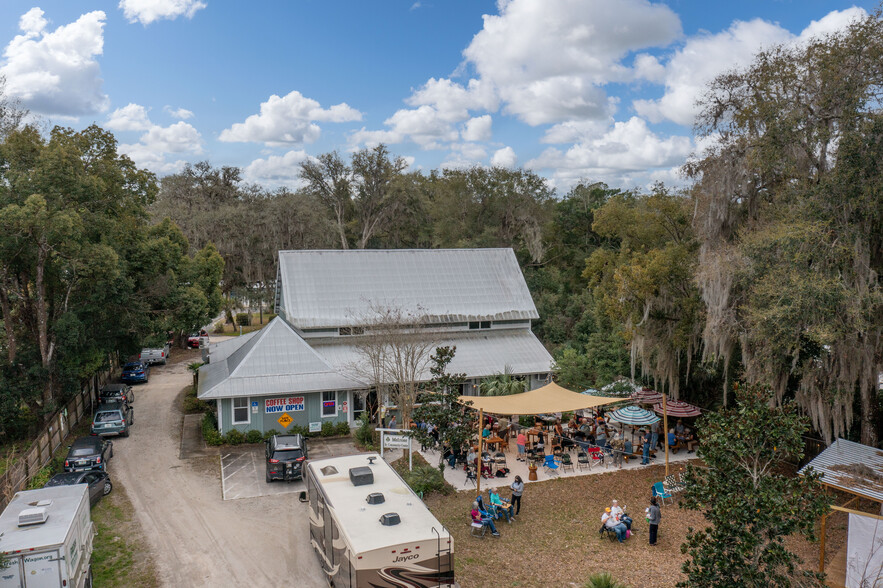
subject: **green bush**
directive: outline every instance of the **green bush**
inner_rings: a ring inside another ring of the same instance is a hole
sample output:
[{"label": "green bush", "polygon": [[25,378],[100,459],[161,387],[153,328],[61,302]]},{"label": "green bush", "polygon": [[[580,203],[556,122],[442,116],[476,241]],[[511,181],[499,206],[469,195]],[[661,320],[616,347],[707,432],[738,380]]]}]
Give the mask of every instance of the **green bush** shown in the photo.
[{"label": "green bush", "polygon": [[329,421],[322,422],[321,432],[321,436],[326,437],[333,436],[335,433],[335,424]]},{"label": "green bush", "polygon": [[42,488],[49,480],[53,475],[61,471],[66,452],[60,452],[45,466],[34,476],[29,479],[26,489],[28,490]]},{"label": "green bush", "polygon": [[206,412],[201,422],[201,427],[204,440],[207,445],[214,446],[220,445],[223,443],[223,439],[217,428],[217,422],[215,416],[212,412]]},{"label": "green bush", "polygon": [[237,445],[242,444],[245,440],[245,435],[239,431],[235,429],[233,429],[226,434],[224,439],[227,444],[233,445]]},{"label": "green bush", "polygon": [[310,436],[308,431],[308,427],[297,425],[291,425],[285,433],[291,435],[300,434],[304,436]]},{"label": "green bush", "polygon": [[584,586],[584,588],[626,588],[626,585],[617,581],[607,572],[599,572],[590,576],[587,582]]},{"label": "green bush", "polygon": [[419,465],[407,474],[405,479],[409,486],[416,492],[425,495],[431,492],[439,492],[445,490],[445,481],[439,469],[430,465]]},{"label": "green bush", "polygon": [[235,318],[236,324],[242,326],[251,326],[251,313],[236,313]]},{"label": "green bush", "polygon": [[214,324],[212,330],[214,334],[223,334],[224,332],[225,324],[223,320],[215,323]]},{"label": "green bush", "polygon": [[354,432],[354,435],[357,442],[367,450],[373,450],[374,446],[374,436],[375,434],[374,427],[369,418],[367,413],[362,413],[359,418],[357,427]]},{"label": "green bush", "polygon": [[335,434],[339,436],[348,436],[350,433],[350,428],[348,422],[340,422],[335,425]]},{"label": "green bush", "polygon": [[270,429],[263,434],[263,439],[266,440],[272,437],[272,436],[280,434],[276,429]]},{"label": "green bush", "polygon": [[248,431],[246,435],[246,439],[247,443],[254,444],[258,443],[263,442],[263,436],[261,432],[253,429]]}]

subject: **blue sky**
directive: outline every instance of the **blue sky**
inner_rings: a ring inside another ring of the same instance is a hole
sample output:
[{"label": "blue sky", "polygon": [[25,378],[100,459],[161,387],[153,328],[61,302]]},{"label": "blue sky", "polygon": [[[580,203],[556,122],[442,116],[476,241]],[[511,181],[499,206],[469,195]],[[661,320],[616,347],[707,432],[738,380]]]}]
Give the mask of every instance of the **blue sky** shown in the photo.
[{"label": "blue sky", "polygon": [[561,193],[582,178],[621,187],[647,186],[654,181],[679,182],[677,170],[697,145],[691,133],[695,99],[706,81],[725,70],[747,64],[758,49],[833,31],[875,7],[875,3],[804,0],[713,2],[694,0],[498,0],[343,1],[297,0],[45,0],[39,3],[5,0],[0,5],[0,75],[6,76],[6,91],[49,123],[81,128],[94,122],[114,132],[124,153],[159,175],[176,172],[188,161],[242,167],[246,179],[269,187],[298,185],[298,168],[303,159],[336,149],[343,153],[382,142],[417,169],[487,165],[530,168],[548,179]]}]

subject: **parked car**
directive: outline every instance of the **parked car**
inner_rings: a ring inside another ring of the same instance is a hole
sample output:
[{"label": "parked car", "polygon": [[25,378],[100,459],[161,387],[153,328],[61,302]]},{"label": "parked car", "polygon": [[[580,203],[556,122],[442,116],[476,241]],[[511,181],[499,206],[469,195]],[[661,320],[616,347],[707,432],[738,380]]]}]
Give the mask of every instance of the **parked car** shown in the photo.
[{"label": "parked car", "polygon": [[152,348],[143,348],[140,353],[139,360],[143,363],[149,365],[160,364],[165,365],[170,356],[171,347],[168,343],[162,347]]},{"label": "parked car", "polygon": [[77,438],[69,447],[69,451],[64,463],[64,472],[72,472],[94,470],[105,470],[107,460],[113,457],[113,442],[100,437],[90,436]]},{"label": "parked car", "polygon": [[120,383],[118,384],[108,384],[102,387],[99,392],[99,402],[102,403],[123,401],[129,404],[134,403],[134,393],[131,386]]},{"label": "parked car", "polygon": [[130,427],[133,423],[133,410],[131,406],[124,402],[110,402],[100,404],[93,418],[91,429],[91,434],[103,436],[112,435],[118,435],[122,437],[128,437]]},{"label": "parked car", "polygon": [[303,479],[303,466],[308,454],[306,439],[300,434],[293,435],[275,435],[266,440],[266,480],[269,484],[274,480],[292,480]]},{"label": "parked car", "polygon": [[209,345],[209,337],[207,332],[204,329],[200,331],[192,333],[188,336],[187,343],[188,348],[197,349],[195,348],[205,347]]},{"label": "parked car", "polygon": [[108,495],[112,490],[113,486],[109,474],[104,471],[84,471],[80,472],[67,472],[54,475],[43,487],[63,486],[81,484],[88,484],[90,499],[90,505],[93,506],[104,496]]},{"label": "parked car", "polygon": [[134,361],[124,365],[121,378],[121,381],[125,383],[147,383],[149,376],[150,366],[138,361]]}]

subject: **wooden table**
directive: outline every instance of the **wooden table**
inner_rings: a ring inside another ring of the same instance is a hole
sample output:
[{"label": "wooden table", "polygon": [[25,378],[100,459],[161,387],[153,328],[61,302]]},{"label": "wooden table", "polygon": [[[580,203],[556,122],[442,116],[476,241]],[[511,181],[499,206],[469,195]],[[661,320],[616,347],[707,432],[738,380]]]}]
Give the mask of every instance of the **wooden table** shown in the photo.
[{"label": "wooden table", "polygon": [[486,438],[485,441],[489,446],[493,445],[495,447],[494,451],[499,451],[499,444],[503,442],[503,439],[496,435]]}]

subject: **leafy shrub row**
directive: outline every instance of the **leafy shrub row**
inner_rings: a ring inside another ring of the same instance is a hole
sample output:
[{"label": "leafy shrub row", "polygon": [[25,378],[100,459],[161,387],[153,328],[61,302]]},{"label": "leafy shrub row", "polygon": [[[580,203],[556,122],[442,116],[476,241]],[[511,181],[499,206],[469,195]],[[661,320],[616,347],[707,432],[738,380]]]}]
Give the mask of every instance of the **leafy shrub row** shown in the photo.
[{"label": "leafy shrub row", "polygon": [[[217,421],[213,412],[206,412],[201,423],[203,438],[208,445],[215,446],[226,444],[231,445],[239,445],[245,443],[255,444],[260,443],[271,437],[281,433],[274,428],[264,433],[253,429],[243,433],[237,430],[231,430],[225,435],[221,435],[217,429]],[[297,425],[293,425],[284,433],[289,434],[295,434],[299,433],[305,436],[312,437],[322,436],[327,437],[348,435],[350,431],[348,424],[344,422],[335,424],[330,422],[324,422],[321,433],[309,433],[308,428]]]}]

